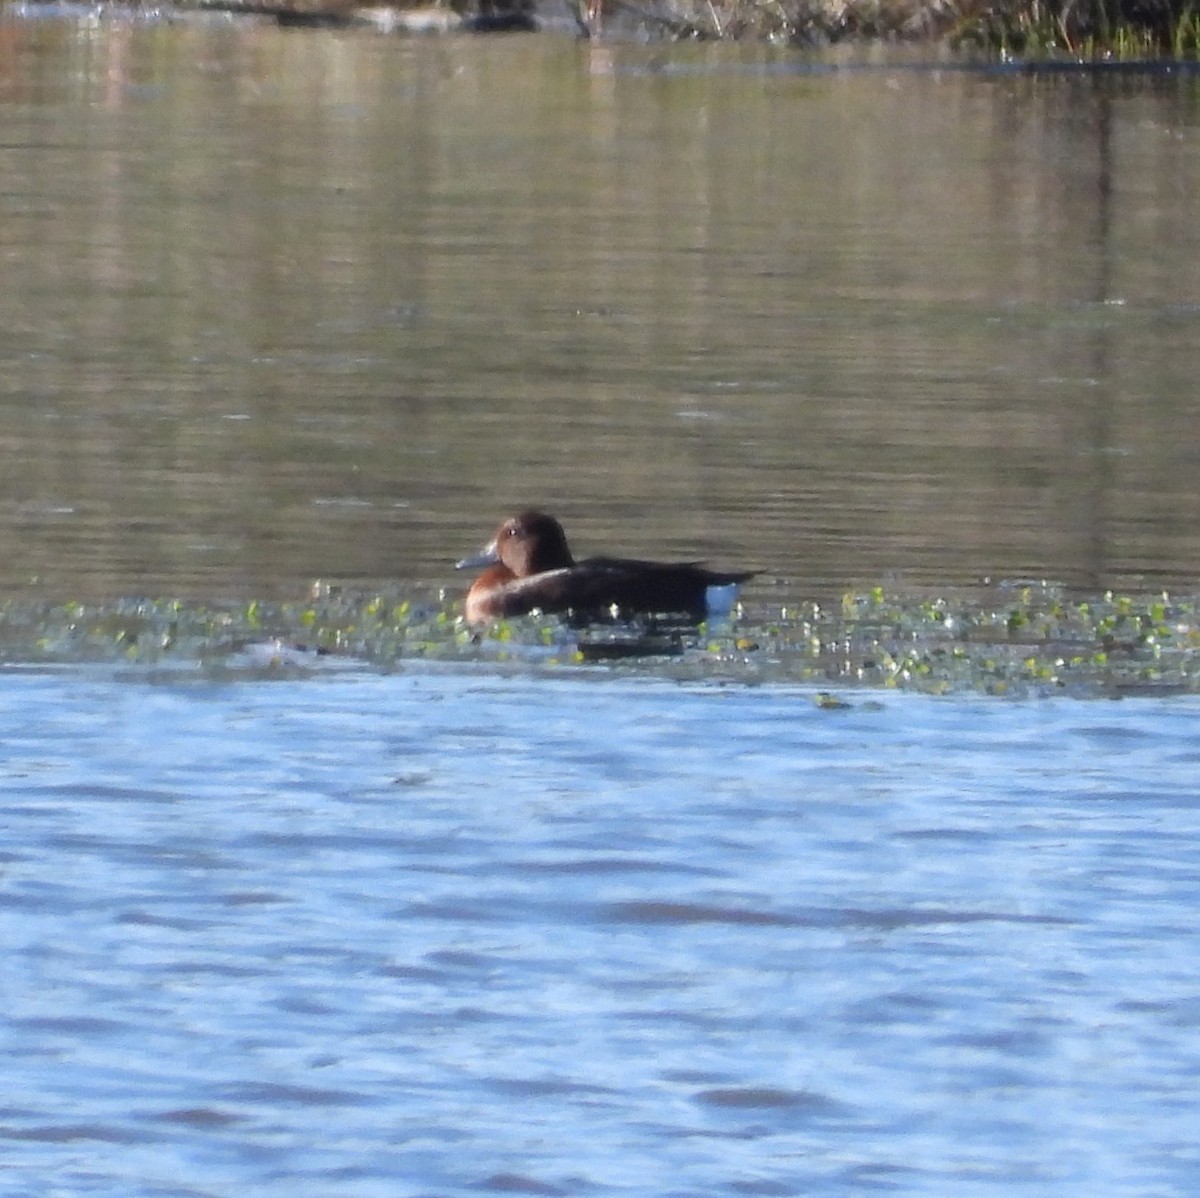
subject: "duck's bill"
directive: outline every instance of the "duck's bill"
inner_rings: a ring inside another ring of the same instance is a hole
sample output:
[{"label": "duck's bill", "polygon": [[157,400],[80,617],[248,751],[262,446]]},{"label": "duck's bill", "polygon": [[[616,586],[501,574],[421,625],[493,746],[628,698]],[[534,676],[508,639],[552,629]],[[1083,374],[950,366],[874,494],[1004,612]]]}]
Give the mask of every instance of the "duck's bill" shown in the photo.
[{"label": "duck's bill", "polygon": [[460,560],[455,565],[455,569],[477,568],[497,564],[500,560],[494,540],[478,553]]}]

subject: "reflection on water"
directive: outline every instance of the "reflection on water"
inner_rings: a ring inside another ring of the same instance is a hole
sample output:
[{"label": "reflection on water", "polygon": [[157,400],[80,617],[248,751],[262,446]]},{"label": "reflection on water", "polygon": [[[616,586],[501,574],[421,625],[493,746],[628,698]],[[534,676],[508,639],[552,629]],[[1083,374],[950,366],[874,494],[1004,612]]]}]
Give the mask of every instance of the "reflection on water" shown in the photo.
[{"label": "reflection on water", "polygon": [[37,582],[49,595],[163,593],[190,597],[293,593],[312,577],[459,586],[449,567],[508,511],[533,502],[559,512],[580,551],[699,557],[765,570],[771,593],[813,595],[892,578],[943,585],[993,577],[1050,576],[1083,588],[1190,585],[1200,573],[1194,356],[1200,325],[1196,79],[1155,76],[1025,76],[879,69],[815,73],[786,69],[804,61],[762,50],[580,46],[566,38],[412,41],[362,34],[295,34],[255,25],[82,27],[44,20],[0,24],[0,240],[6,285],[0,297],[0,558],[6,590]]}]

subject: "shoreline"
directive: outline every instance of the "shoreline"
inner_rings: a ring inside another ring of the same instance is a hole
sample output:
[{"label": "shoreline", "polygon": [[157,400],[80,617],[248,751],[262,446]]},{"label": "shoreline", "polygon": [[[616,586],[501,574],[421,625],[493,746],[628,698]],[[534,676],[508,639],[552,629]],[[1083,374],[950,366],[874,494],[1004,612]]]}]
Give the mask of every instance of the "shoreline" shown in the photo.
[{"label": "shoreline", "polygon": [[370,27],[387,34],[428,35],[463,33],[563,32],[601,41],[736,42],[815,50],[837,47],[928,47],[987,60],[1067,67],[1104,63],[1185,64],[1200,62],[1200,12],[1174,0],[1153,8],[1137,0],[1046,5],[1035,0],[1010,0],[999,5],[982,0],[482,0],[455,0],[439,4],[378,4],[349,0],[176,0],[170,5],[102,3],[77,5],[46,0],[0,1],[0,13],[11,20],[40,15],[182,19],[210,16],[273,22],[285,27],[330,28]]}]

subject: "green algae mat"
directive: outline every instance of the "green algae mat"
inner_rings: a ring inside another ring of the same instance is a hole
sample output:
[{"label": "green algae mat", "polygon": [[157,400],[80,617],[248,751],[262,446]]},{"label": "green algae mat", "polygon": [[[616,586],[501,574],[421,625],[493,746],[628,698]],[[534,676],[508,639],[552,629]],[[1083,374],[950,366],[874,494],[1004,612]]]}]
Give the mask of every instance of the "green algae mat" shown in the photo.
[{"label": "green algae mat", "polygon": [[728,622],[697,627],[655,622],[574,627],[560,619],[534,616],[477,630],[464,625],[458,601],[318,586],[301,600],[279,603],[200,604],[174,599],[132,598],[98,604],[11,599],[0,607],[0,661],[15,663],[98,662],[271,673],[355,665],[386,669],[417,661],[439,661],[556,671],[574,669],[638,671],[667,677],[747,683],[798,683],[909,689],[934,694],[971,693],[1023,696],[1058,693],[1092,696],[1200,692],[1200,597],[1164,594],[1073,596],[1051,583],[1021,583],[957,593],[875,590],[847,593],[839,603],[739,607]]}]

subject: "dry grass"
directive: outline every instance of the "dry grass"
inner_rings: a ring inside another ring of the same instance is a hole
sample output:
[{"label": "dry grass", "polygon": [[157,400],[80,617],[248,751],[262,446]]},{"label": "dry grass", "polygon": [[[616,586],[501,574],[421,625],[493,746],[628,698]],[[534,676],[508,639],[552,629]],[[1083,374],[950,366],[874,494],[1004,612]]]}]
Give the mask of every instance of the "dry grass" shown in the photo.
[{"label": "dry grass", "polygon": [[934,40],[999,53],[1129,58],[1164,55],[1195,58],[1200,50],[1200,15],[1189,0],[605,0],[605,16],[636,22],[671,37],[702,39],[755,39],[806,45],[821,45],[857,40],[917,41]]}]

